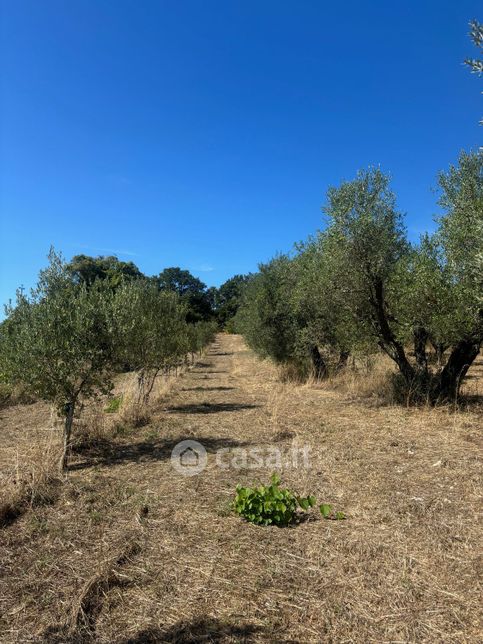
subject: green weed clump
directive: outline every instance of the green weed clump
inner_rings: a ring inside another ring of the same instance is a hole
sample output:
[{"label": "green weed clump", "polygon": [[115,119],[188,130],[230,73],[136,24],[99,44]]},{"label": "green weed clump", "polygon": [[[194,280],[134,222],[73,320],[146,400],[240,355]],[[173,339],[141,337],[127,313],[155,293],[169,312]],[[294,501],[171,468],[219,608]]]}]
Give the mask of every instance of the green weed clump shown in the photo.
[{"label": "green weed clump", "polygon": [[340,511],[334,511],[331,505],[326,503],[322,503],[319,507],[320,512],[323,518],[327,519],[336,520],[343,520],[347,518],[344,513]]},{"label": "green weed clump", "polygon": [[122,404],[123,398],[122,396],[118,396],[110,399],[107,404],[104,410],[106,414],[107,413],[117,413],[119,410]]},{"label": "green weed clump", "polygon": [[280,488],[280,477],[276,474],[272,474],[270,486],[262,485],[255,488],[245,487],[238,485],[236,489],[236,496],[231,506],[237,513],[248,521],[257,525],[267,525],[286,526],[296,521],[298,508],[305,511],[314,506],[316,502],[315,496],[302,497],[298,496],[288,489]]}]

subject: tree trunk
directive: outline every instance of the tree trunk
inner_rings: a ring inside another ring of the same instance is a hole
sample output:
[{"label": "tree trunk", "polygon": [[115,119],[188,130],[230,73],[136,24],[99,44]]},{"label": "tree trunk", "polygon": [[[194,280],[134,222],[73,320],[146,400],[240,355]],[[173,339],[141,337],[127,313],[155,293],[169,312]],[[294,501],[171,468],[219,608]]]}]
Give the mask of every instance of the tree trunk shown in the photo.
[{"label": "tree trunk", "polygon": [[382,279],[376,279],[373,284],[374,290],[371,300],[371,304],[374,310],[374,319],[379,337],[379,345],[397,365],[405,380],[409,386],[413,381],[416,373],[407,358],[403,346],[396,338],[390,327],[386,313],[384,295],[384,289]]},{"label": "tree trunk", "polygon": [[442,343],[438,343],[431,340],[431,344],[435,352],[436,364],[439,370],[442,366],[443,355],[446,350],[448,347]]},{"label": "tree trunk", "polygon": [[433,393],[435,401],[448,401],[455,400],[459,393],[460,386],[469,368],[478,355],[481,347],[481,340],[469,339],[463,339],[453,349],[445,366],[442,371],[437,385]]},{"label": "tree trunk", "polygon": [[321,355],[317,346],[312,344],[311,351],[311,356],[313,368],[314,377],[318,380],[326,378],[328,374],[327,366]]},{"label": "tree trunk", "polygon": [[414,352],[416,361],[417,369],[420,375],[424,376],[428,376],[428,363],[426,349],[426,345],[428,338],[428,334],[426,330],[423,326],[418,325],[413,328],[414,346]]},{"label": "tree trunk", "polygon": [[67,468],[68,458],[68,452],[70,448],[71,442],[71,436],[75,407],[75,401],[71,401],[65,405],[64,409],[65,415],[63,437],[63,451],[61,459],[59,464],[59,468],[61,472],[65,472]]},{"label": "tree trunk", "polygon": [[138,386],[137,399],[136,404],[138,408],[142,405],[145,395],[146,378],[146,374],[144,369],[140,369],[138,373],[137,380]]},{"label": "tree trunk", "polygon": [[155,370],[150,374],[149,379],[150,377],[149,383],[144,395],[143,401],[144,405],[147,405],[149,401],[149,398],[151,394],[154,387],[155,382],[159,372],[159,368]]},{"label": "tree trunk", "polygon": [[339,358],[336,369],[337,372],[341,371],[347,364],[350,355],[350,351],[341,351],[339,357]]}]

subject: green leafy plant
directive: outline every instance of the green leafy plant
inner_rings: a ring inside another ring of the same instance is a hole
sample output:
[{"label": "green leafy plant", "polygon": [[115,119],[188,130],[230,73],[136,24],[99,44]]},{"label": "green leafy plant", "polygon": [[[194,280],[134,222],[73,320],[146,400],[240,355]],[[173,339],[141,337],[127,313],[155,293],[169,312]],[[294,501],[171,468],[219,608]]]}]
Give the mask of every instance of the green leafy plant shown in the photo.
[{"label": "green leafy plant", "polygon": [[319,506],[320,512],[324,519],[339,520],[343,520],[347,518],[344,513],[340,511],[334,511],[331,504],[324,503]]},{"label": "green leafy plant", "polygon": [[276,474],[272,474],[270,486],[262,485],[255,488],[245,487],[238,485],[236,489],[236,495],[232,507],[237,513],[248,521],[257,525],[269,525],[286,526],[296,521],[296,514],[299,507],[305,511],[314,506],[317,500],[313,496],[299,497],[291,491],[280,487],[280,477]]}]

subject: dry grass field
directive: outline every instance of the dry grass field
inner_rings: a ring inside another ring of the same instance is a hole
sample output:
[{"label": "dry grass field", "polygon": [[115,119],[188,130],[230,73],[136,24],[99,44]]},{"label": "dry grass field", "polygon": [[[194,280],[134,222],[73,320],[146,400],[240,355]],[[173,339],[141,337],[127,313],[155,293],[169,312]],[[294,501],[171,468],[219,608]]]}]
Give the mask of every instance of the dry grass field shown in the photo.
[{"label": "dry grass field", "polygon": [[[0,530],[0,642],[91,642],[133,644],[152,642],[361,642],[482,642],[480,558],[481,441],[482,409],[476,398],[483,392],[482,360],[469,371],[468,392],[474,400],[466,410],[418,408],[382,404],[377,397],[366,395],[372,384],[351,377],[323,386],[281,383],[272,365],[255,359],[238,336],[220,335],[199,362],[156,395],[149,422],[135,429],[120,414],[105,414],[100,407],[85,411],[82,438],[75,449],[67,481],[61,483],[53,473],[60,431],[47,406],[37,403],[0,410],[0,477],[4,525]],[[264,456],[274,445],[283,452],[282,485],[332,504],[348,516],[344,521],[325,520],[313,509],[306,520],[290,528],[256,527],[243,521],[228,510],[237,483],[267,482],[274,467],[248,468],[238,450],[258,448]],[[171,448],[184,438],[200,441],[208,452],[208,467],[198,476],[182,476],[170,465]],[[310,447],[308,467],[285,462],[293,448]],[[218,466],[215,452],[223,447],[222,466],[236,458],[239,468]]]}]

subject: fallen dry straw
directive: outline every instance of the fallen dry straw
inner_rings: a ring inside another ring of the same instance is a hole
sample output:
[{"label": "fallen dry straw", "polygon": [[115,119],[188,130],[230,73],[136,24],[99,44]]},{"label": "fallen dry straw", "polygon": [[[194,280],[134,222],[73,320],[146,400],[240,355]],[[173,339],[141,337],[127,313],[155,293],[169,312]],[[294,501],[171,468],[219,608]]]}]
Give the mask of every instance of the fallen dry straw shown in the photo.
[{"label": "fallen dry straw", "polygon": [[120,576],[119,569],[140,551],[139,542],[133,537],[127,537],[127,542],[121,553],[103,562],[98,570],[86,582],[72,608],[70,618],[66,630],[70,637],[84,638],[92,635],[95,629],[95,621],[101,610],[103,601],[110,589],[127,583],[126,579]]},{"label": "fallen dry straw", "polygon": [[15,462],[13,467],[4,470],[0,498],[0,527],[8,526],[29,509],[51,503],[57,498],[61,481],[57,472],[58,449],[55,440],[51,434],[40,436],[39,432],[33,432],[28,436],[28,440],[19,443],[15,455]]}]

